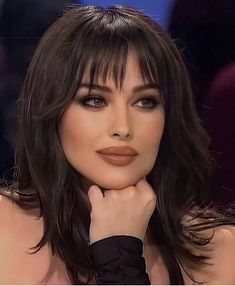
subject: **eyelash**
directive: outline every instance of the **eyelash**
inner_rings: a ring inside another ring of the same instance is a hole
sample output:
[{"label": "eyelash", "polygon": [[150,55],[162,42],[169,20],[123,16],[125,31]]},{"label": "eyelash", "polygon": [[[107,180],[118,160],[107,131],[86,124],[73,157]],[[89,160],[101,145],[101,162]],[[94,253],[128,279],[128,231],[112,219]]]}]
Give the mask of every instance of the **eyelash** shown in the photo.
[{"label": "eyelash", "polygon": [[[88,102],[94,100],[98,100],[103,102],[103,103],[105,102],[104,98],[97,96],[92,96],[88,95],[90,96],[86,96],[78,100],[80,104],[81,104],[86,107],[97,109],[105,107],[105,105],[91,105],[86,102]],[[160,104],[159,100],[158,100],[153,96],[147,96],[149,97],[144,97],[139,99],[137,102],[142,101],[147,101],[152,102],[151,106],[147,107],[141,107],[139,108],[148,109],[153,109],[158,105]]]}]

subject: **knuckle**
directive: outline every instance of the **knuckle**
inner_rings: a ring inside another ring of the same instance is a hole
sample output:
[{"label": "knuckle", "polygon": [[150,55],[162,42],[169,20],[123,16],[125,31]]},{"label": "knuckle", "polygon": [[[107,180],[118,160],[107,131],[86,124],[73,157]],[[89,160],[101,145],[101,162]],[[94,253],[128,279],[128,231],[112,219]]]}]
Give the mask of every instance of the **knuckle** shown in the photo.
[{"label": "knuckle", "polygon": [[108,193],[108,198],[112,200],[117,200],[119,198],[118,193],[118,191],[114,190],[109,190]]},{"label": "knuckle", "polygon": [[156,204],[156,196],[153,196],[152,198],[148,200],[147,205],[148,206],[152,208],[155,208]]},{"label": "knuckle", "polygon": [[134,187],[129,187],[126,191],[125,193],[130,197],[132,197],[136,195],[136,188]]},{"label": "knuckle", "polygon": [[147,202],[156,202],[157,198],[155,193],[152,191],[151,192],[147,192],[145,197]]},{"label": "knuckle", "polygon": [[91,186],[88,191],[88,195],[91,196],[97,191],[97,188],[95,186]]}]

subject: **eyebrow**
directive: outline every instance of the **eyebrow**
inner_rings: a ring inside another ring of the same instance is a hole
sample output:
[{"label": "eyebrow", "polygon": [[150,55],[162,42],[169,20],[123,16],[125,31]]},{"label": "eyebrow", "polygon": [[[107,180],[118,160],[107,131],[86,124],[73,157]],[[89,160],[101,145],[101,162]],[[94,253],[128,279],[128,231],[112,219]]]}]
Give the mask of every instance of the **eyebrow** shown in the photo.
[{"label": "eyebrow", "polygon": [[159,90],[159,88],[157,84],[146,84],[144,85],[136,86],[133,90],[134,94],[135,93],[143,91],[150,89],[154,89]]},{"label": "eyebrow", "polygon": [[[95,84],[90,84],[84,83],[80,85],[80,88],[86,88],[90,90],[92,90],[91,89],[100,91],[110,93],[112,93],[112,89],[106,86]],[[133,93],[136,93],[150,89],[154,89],[159,90],[159,88],[157,84],[152,84],[146,84],[137,86],[133,88]]]}]

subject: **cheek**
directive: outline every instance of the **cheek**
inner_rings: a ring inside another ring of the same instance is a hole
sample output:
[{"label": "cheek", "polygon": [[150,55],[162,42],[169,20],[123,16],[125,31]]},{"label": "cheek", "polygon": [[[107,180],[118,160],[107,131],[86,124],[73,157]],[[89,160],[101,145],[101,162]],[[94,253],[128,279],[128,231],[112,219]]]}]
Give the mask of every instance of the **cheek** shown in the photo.
[{"label": "cheek", "polygon": [[163,112],[159,114],[158,113],[157,117],[150,120],[148,122],[144,127],[144,124],[141,131],[141,135],[143,144],[143,148],[147,151],[157,153],[162,137],[164,129],[165,123],[164,114]]},{"label": "cheek", "polygon": [[89,113],[83,109],[78,106],[74,104],[70,106],[64,114],[61,121],[59,131],[60,139],[65,156],[69,163],[76,169],[80,171],[86,165],[88,160],[91,160],[91,150],[96,150],[96,145],[102,133],[101,129],[104,124],[101,123],[93,113]]},{"label": "cheek", "polygon": [[89,122],[90,121],[85,119],[84,116],[82,112],[78,112],[79,109],[71,105],[65,113],[61,121],[59,131],[60,138],[63,149],[65,153],[66,157],[71,156],[71,154],[75,152],[75,153],[79,151],[79,150],[84,144],[85,138],[88,138],[90,133],[91,127]]},{"label": "cheek", "polygon": [[145,128],[142,132],[142,139],[141,141],[143,142],[142,147],[143,152],[144,156],[142,158],[143,167],[145,166],[147,173],[151,171],[155,164],[157,159],[159,148],[161,141],[164,129],[165,123],[164,113],[160,113],[157,117],[152,120],[148,122],[148,128]]},{"label": "cheek", "polygon": [[140,175],[139,177],[149,174],[154,166],[157,158],[159,148],[161,141],[164,128],[164,113],[159,111],[154,114],[150,114],[149,118],[143,117],[138,119],[136,131],[136,136],[135,140],[141,155],[136,162],[136,174]]}]

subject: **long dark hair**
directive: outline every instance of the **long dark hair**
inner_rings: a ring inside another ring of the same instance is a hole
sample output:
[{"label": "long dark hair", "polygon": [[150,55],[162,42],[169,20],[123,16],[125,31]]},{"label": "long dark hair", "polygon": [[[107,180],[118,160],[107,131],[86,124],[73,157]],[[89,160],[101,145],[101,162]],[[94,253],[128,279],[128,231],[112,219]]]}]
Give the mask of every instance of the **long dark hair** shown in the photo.
[{"label": "long dark hair", "polygon": [[[20,143],[17,159],[17,178],[18,184],[13,196],[16,202],[24,208],[34,208],[39,207],[44,220],[44,234],[34,251],[38,251],[44,244],[49,243],[53,252],[61,257],[65,264],[72,283],[79,284],[86,283],[93,278],[95,271],[88,253],[90,214],[90,210],[86,203],[85,195],[80,186],[79,175],[66,160],[58,135],[58,128],[62,115],[73,99],[78,89],[85,71],[90,72],[90,82],[95,82],[99,76],[105,81],[111,75],[118,87],[122,86],[127,61],[128,51],[132,50],[136,53],[142,77],[151,83],[158,84],[164,103],[166,121],[165,128],[156,163],[147,179],[157,194],[157,207],[150,221],[149,227],[155,241],[161,248],[173,284],[183,283],[180,267],[182,257],[190,261],[201,262],[205,257],[198,257],[190,252],[184,242],[200,244],[210,241],[200,239],[197,231],[203,228],[213,227],[213,223],[195,226],[183,224],[186,213],[195,218],[194,210],[206,200],[206,191],[211,163],[207,150],[208,138],[195,111],[190,84],[183,61],[173,42],[158,24],[142,13],[134,9],[121,6],[106,8],[76,6],[66,13],[46,32],[37,49],[27,73],[19,102]],[[222,220],[214,220],[214,226],[231,222],[226,217]],[[88,277],[86,282],[80,277]]]}]

